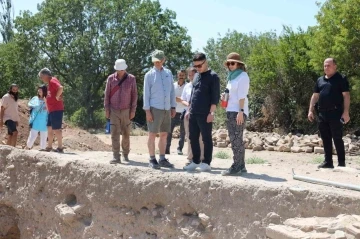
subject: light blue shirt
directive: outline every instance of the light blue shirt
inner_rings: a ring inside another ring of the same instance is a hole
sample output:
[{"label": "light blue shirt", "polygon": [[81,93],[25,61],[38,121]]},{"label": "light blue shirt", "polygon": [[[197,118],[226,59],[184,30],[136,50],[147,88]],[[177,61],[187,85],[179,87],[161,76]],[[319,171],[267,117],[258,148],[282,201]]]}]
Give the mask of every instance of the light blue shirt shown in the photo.
[{"label": "light blue shirt", "polygon": [[169,110],[173,107],[176,107],[176,102],[173,77],[171,71],[163,67],[160,71],[154,67],[148,72],[146,74],[144,78],[143,101],[144,102],[143,109],[148,111],[151,107],[162,110]]},{"label": "light blue shirt", "polygon": [[31,114],[30,116],[29,123],[32,123],[32,129],[39,131],[47,131],[47,124],[48,114],[46,106],[46,104],[43,100],[38,98],[38,96],[35,96],[29,101],[28,106],[33,109]]}]

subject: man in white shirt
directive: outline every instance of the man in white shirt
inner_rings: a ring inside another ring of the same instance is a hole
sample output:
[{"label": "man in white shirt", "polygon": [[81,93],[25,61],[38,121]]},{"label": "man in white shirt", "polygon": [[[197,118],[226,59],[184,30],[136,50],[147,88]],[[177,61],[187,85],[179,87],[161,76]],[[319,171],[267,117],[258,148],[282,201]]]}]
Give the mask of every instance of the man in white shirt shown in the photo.
[{"label": "man in white shirt", "polygon": [[176,113],[175,117],[171,119],[171,131],[168,135],[167,140],[166,150],[165,152],[166,154],[170,154],[170,149],[172,137],[172,134],[175,127],[176,126],[180,125],[180,133],[179,142],[177,150],[177,154],[181,155],[183,154],[182,150],[184,145],[185,137],[185,132],[183,119],[181,119],[181,116],[186,109],[187,107],[184,105],[182,103],[181,97],[186,84],[185,80],[186,78],[186,71],[184,70],[178,70],[177,75],[178,81],[174,83],[175,94],[176,98]]}]

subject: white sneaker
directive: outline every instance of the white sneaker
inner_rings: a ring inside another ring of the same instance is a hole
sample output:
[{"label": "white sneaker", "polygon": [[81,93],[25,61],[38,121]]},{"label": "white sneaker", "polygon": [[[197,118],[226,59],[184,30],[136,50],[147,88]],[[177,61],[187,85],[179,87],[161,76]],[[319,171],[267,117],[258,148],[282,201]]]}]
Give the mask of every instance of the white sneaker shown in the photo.
[{"label": "white sneaker", "polygon": [[192,162],[188,165],[183,167],[184,170],[189,171],[195,171],[196,168],[200,166],[200,164],[196,164]]},{"label": "white sneaker", "polygon": [[201,169],[198,169],[202,172],[207,172],[211,171],[211,166],[205,163],[201,163],[199,167]]}]

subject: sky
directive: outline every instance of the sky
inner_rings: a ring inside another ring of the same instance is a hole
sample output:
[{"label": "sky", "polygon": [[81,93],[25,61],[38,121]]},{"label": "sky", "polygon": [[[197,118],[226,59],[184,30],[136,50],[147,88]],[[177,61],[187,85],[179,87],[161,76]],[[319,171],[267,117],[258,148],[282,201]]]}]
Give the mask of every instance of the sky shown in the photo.
[{"label": "sky", "polygon": [[[284,25],[290,26],[295,29],[299,27],[305,29],[309,26],[317,25],[315,17],[319,9],[316,4],[316,0],[234,0],[160,0],[161,5],[165,8],[169,8],[177,13],[176,21],[182,26],[188,28],[188,33],[192,39],[192,46],[193,50],[201,50],[206,46],[208,39],[213,38],[218,38],[220,33],[221,37],[229,30],[235,30],[239,32],[246,33],[252,32],[257,33],[274,30],[280,34]],[[37,5],[43,0],[13,0],[15,8],[15,15],[18,15],[20,11],[29,10],[34,13],[37,11]],[[317,0],[317,2],[324,2],[324,0]]]}]

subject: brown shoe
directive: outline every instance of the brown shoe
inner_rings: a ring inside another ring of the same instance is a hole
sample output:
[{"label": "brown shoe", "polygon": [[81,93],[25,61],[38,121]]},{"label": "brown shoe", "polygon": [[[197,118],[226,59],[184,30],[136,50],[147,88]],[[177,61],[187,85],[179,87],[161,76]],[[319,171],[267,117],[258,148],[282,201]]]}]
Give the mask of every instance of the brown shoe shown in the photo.
[{"label": "brown shoe", "polygon": [[116,159],[118,158],[114,158],[114,159],[110,161],[110,164],[120,164],[121,162],[120,158]]},{"label": "brown shoe", "polygon": [[129,158],[128,155],[123,155],[123,158],[125,162],[129,162]]},{"label": "brown shoe", "polygon": [[58,148],[54,150],[52,151],[54,152],[61,153],[65,153],[64,152],[63,148]]},{"label": "brown shoe", "polygon": [[45,147],[47,148],[43,149],[43,151],[49,152],[53,151],[53,148],[49,147]]}]

